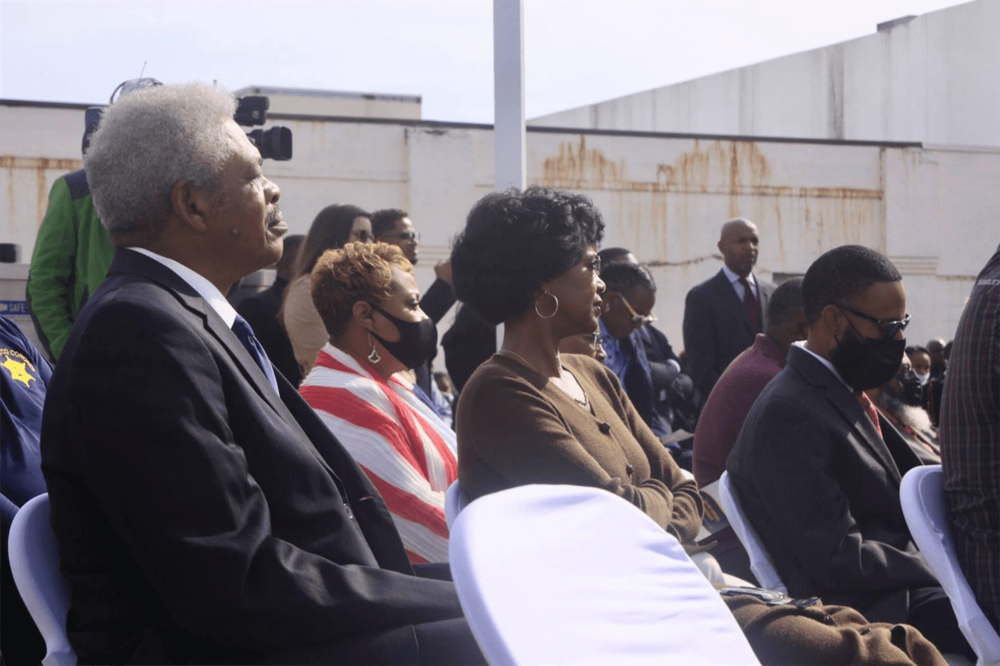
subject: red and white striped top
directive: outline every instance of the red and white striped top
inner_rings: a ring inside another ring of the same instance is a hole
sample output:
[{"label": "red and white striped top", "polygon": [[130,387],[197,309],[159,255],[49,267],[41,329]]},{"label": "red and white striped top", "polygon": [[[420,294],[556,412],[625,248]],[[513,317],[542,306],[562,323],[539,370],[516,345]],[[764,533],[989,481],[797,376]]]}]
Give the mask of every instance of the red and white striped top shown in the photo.
[{"label": "red and white striped top", "polygon": [[448,561],[448,531],[444,510],[446,489],[457,478],[456,443],[454,432],[397,378],[393,377],[387,382],[365,365],[328,343],[319,353],[315,365],[300,387],[300,393],[359,464],[379,491],[392,515],[409,557],[412,563]]}]

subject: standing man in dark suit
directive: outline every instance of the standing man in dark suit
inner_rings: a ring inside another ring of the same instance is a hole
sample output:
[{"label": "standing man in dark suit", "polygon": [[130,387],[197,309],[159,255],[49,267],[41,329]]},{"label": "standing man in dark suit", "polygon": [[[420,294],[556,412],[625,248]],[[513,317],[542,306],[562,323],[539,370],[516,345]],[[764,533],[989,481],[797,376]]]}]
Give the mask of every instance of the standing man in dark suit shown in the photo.
[{"label": "standing man in dark suit", "polygon": [[742,218],[736,218],[725,223],[722,227],[718,248],[724,259],[724,266],[713,278],[692,288],[686,297],[683,330],[688,368],[702,401],[706,400],[720,375],[735,357],[753,344],[756,335],[767,329],[766,315],[768,302],[775,285],[758,279],[752,272],[758,257],[759,234],[755,223]]},{"label": "standing man in dark suit", "polygon": [[196,84],[153,88],[125,97],[108,110],[85,159],[96,207],[117,248],[109,274],[76,321],[52,380],[43,420],[42,457],[62,566],[73,593],[66,631],[81,663],[481,663],[451,583],[415,576],[383,500],[347,452],[267,358],[250,329],[223,297],[232,282],[279,259],[286,227],[277,206],[279,188],[261,174],[261,156],[232,119],[236,101],[220,88]]},{"label": "standing man in dark suit", "polygon": [[899,494],[901,476],[921,462],[888,420],[881,418],[864,391],[884,384],[898,372],[905,348],[904,330],[909,321],[901,275],[883,255],[862,246],[843,246],[823,254],[807,271],[801,289],[808,328],[807,341],[791,346],[785,368],[767,384],[749,412],[726,466],[748,519],[758,533],[791,597],[821,596],[826,603],[851,606],[871,621],[912,624],[944,653],[960,653],[975,659],[957,624],[951,605],[911,538],[901,510]]}]

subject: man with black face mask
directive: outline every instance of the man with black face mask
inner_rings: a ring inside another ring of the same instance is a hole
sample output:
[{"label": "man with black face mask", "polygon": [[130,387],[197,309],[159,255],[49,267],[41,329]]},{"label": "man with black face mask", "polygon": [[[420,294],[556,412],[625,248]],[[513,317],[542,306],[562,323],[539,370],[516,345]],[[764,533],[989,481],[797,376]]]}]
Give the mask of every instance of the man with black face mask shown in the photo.
[{"label": "man with black face mask", "polygon": [[883,255],[862,246],[842,246],[825,253],[808,268],[801,288],[808,327],[808,340],[790,347],[786,366],[766,387],[750,411],[726,467],[744,510],[792,597],[822,596],[824,603],[852,606],[872,621],[913,624],[944,653],[960,653],[975,661],[975,656],[962,635],[949,602],[911,538],[901,510],[899,494],[901,476],[921,462],[889,421],[879,415],[864,391],[884,385],[897,375],[905,352],[904,330],[909,322],[901,275]]},{"label": "man with black face mask", "polygon": [[881,386],[865,392],[881,415],[895,427],[923,464],[940,464],[941,458],[937,435],[933,427],[930,416],[922,406],[922,389],[919,378],[912,368],[909,357],[905,354],[900,369],[894,378]]}]

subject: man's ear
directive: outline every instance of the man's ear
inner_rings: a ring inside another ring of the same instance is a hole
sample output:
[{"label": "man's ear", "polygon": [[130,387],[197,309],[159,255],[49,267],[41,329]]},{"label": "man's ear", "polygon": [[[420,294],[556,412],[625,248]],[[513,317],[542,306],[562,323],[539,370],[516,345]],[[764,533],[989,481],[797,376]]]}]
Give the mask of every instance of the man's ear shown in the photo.
[{"label": "man's ear", "polygon": [[846,320],[839,308],[832,304],[827,304],[821,312],[821,318],[824,325],[835,339],[840,339],[843,333],[843,329],[846,328]]},{"label": "man's ear", "polygon": [[174,215],[183,223],[196,232],[203,233],[207,228],[207,215],[211,209],[211,201],[207,192],[185,180],[176,182],[171,191],[171,202]]}]

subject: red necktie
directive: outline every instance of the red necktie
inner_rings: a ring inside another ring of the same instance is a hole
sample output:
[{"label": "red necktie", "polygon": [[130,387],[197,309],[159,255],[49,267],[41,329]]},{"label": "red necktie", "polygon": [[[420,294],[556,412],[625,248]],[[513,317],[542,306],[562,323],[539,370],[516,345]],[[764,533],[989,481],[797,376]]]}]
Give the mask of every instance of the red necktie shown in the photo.
[{"label": "red necktie", "polygon": [[868,417],[875,427],[881,439],[882,435],[878,417],[878,413],[874,405],[866,393],[860,392],[856,395],[856,399],[865,411]]},{"label": "red necktie", "polygon": [[743,305],[755,334],[761,332],[759,303],[747,279],[742,277],[738,279],[744,288]]}]

